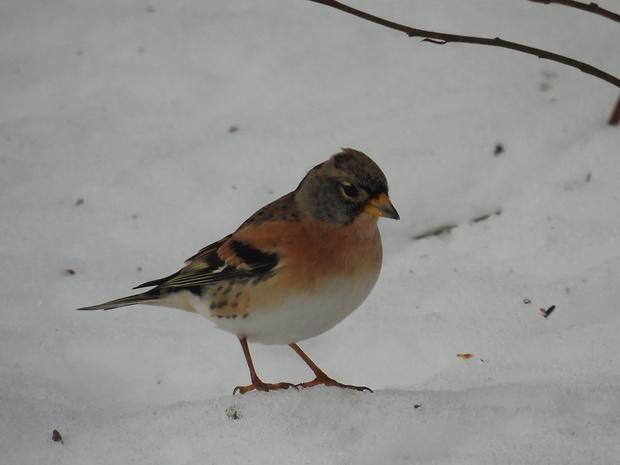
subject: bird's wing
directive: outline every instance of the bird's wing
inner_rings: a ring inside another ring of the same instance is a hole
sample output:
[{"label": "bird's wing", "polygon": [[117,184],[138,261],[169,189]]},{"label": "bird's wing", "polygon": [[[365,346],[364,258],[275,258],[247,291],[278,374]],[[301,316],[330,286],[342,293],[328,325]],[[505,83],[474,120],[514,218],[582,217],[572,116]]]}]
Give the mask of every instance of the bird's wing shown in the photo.
[{"label": "bird's wing", "polygon": [[237,239],[232,234],[202,249],[186,261],[186,266],[174,274],[167,277],[147,282],[135,287],[140,288],[156,286],[160,288],[179,288],[199,286],[232,279],[266,278],[277,266],[279,261],[278,254],[274,252],[261,250],[247,243]]}]

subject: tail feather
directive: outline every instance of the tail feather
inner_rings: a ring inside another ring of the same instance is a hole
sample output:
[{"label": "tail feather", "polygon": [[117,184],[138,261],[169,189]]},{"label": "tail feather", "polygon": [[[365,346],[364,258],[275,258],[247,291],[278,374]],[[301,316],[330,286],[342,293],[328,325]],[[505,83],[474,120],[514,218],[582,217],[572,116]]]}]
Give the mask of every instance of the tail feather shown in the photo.
[{"label": "tail feather", "polygon": [[160,299],[160,295],[149,291],[142,293],[113,300],[101,304],[79,308],[77,310],[83,311],[100,310],[108,310],[132,305],[150,303]]}]

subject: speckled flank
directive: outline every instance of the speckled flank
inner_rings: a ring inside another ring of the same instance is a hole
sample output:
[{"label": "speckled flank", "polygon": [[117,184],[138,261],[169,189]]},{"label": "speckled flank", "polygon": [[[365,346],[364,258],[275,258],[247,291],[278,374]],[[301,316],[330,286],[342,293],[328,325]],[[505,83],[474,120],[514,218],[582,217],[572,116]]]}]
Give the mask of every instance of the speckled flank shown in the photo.
[{"label": "speckled flank", "polygon": [[229,281],[216,285],[210,286],[205,295],[206,299],[209,303],[209,309],[211,317],[220,318],[243,318],[247,317],[249,305],[249,300],[247,294],[243,293],[244,289],[251,285],[248,280],[240,280],[236,282]]}]

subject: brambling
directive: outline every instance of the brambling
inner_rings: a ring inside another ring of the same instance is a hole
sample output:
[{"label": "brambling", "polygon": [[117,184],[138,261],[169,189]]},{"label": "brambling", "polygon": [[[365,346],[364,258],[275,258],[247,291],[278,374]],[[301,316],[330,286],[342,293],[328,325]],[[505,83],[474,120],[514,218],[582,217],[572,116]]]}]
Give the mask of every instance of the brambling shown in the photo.
[{"label": "brambling", "polygon": [[[379,217],[400,219],[389,198],[386,177],[377,164],[362,152],[347,148],[309,171],[296,189],[257,211],[233,233],[204,248],[186,261],[186,266],[170,276],[140,284],[137,288],[153,288],[141,293],[78,310],[105,310],[137,304],[166,306],[200,314],[212,321],[217,327],[235,334],[240,341],[250,373],[251,385],[235,387],[234,392],[265,391],[295,387],[311,387],[319,384],[361,390],[371,390],[365,387],[342,384],[329,377],[302,351],[297,342],[319,335],[339,323],[364,301],[377,281],[382,263],[382,245],[377,223]],[[247,342],[270,344],[288,344],[314,372],[315,378],[311,381],[295,385],[288,383],[266,384],[257,376]]]}]

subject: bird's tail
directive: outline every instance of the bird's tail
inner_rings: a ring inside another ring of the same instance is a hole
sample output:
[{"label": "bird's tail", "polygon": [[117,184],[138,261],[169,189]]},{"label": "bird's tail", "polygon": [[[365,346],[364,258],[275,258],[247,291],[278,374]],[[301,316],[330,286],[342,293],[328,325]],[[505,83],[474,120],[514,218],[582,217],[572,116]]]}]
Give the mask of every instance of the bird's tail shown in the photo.
[{"label": "bird's tail", "polygon": [[148,291],[146,292],[113,300],[101,304],[79,308],[77,310],[83,311],[100,310],[107,310],[139,304],[145,304],[152,303],[160,299],[161,295],[157,292]]}]

